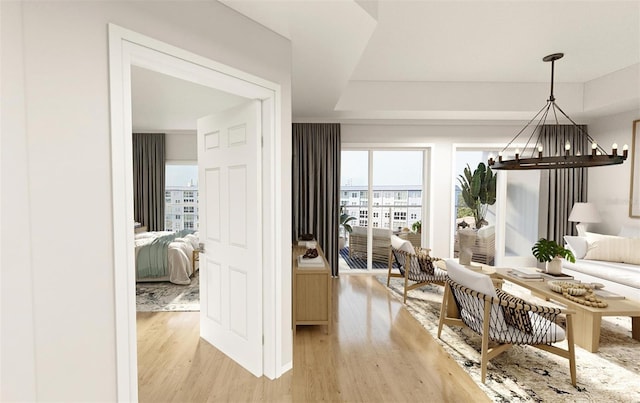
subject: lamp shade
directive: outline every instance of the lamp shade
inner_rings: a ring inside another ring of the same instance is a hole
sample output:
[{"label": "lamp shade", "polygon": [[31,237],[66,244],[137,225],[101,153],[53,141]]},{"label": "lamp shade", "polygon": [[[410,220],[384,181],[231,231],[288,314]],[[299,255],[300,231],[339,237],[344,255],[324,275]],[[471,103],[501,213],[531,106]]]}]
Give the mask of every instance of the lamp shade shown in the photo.
[{"label": "lamp shade", "polygon": [[594,204],[590,203],[583,202],[579,202],[574,204],[568,220],[572,222],[589,223],[596,223],[601,221],[600,216]]}]

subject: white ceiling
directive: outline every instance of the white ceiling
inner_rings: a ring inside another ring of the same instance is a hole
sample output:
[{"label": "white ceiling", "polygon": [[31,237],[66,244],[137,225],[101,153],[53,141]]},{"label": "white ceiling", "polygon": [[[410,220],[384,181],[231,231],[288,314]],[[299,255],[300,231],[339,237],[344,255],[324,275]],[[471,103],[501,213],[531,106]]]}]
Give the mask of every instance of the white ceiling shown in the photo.
[{"label": "white ceiling", "polygon": [[638,54],[639,16],[638,2],[518,2],[484,2],[380,1],[377,25],[350,80],[425,81],[483,81],[548,82],[549,68],[541,62],[542,57],[550,53],[564,52],[566,56],[557,67],[557,80],[571,82],[585,82],[639,62]]},{"label": "white ceiling", "polygon": [[[292,40],[292,58],[293,116],[296,121],[374,119],[382,117],[391,119],[416,118],[476,119],[483,114],[488,118],[519,119],[542,106],[548,95],[550,65],[540,60],[546,55],[562,51],[566,56],[556,64],[556,82],[579,83],[568,96],[572,99],[583,96],[584,84],[640,63],[640,2],[596,1],[449,1],[341,0],[331,1],[309,0],[278,1],[252,0],[220,0],[228,6]],[[487,112],[483,104],[486,98],[466,99],[464,105],[450,105],[448,110],[424,110],[424,98],[439,99],[449,93],[447,85],[457,86],[461,83],[500,83],[500,92],[505,92],[504,83],[513,84],[511,99],[506,96],[502,107]],[[394,83],[404,86],[411,83],[442,83],[441,90],[404,97],[404,110],[392,110],[378,103],[374,109],[370,98],[378,86],[397,94],[402,94],[402,88],[394,88]],[[539,83],[540,99],[535,100],[536,108],[514,111],[508,105],[519,97],[518,89],[525,83]],[[597,112],[584,110],[580,104],[593,102],[584,100],[566,109],[586,117]],[[616,108],[601,107],[599,111],[617,112]],[[619,103],[636,106],[638,99]],[[468,104],[472,101],[478,106],[469,110]],[[560,103],[563,94],[555,93]],[[366,88],[370,82],[373,89]]]},{"label": "white ceiling", "polygon": [[[292,41],[292,100],[294,121],[339,121],[346,122],[378,120],[415,122],[524,120],[544,104],[549,92],[550,64],[541,62],[542,56],[562,51],[566,56],[556,63],[556,98],[570,116],[586,119],[606,113],[611,114],[640,107],[640,1],[621,2],[617,1],[451,1],[285,0],[219,0],[230,7]],[[138,68],[132,70],[134,127],[140,130],[193,130],[196,118],[242,102],[241,98]]]}]

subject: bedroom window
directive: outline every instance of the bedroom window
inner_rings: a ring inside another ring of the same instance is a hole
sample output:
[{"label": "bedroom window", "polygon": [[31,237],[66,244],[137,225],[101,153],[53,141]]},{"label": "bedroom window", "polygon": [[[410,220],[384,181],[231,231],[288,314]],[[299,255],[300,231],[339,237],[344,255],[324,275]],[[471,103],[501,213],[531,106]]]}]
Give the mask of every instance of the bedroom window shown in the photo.
[{"label": "bedroom window", "polygon": [[184,229],[198,229],[198,168],[196,164],[189,165],[168,163],[165,168],[166,179],[165,190],[165,230],[170,231],[178,231]]}]

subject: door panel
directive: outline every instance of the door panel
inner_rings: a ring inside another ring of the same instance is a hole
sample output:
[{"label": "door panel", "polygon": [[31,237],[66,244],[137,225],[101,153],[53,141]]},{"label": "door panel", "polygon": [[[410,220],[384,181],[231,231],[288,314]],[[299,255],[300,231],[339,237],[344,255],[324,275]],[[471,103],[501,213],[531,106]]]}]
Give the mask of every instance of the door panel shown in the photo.
[{"label": "door panel", "polygon": [[254,100],[242,105],[198,120],[198,160],[204,198],[200,212],[200,240],[205,244],[204,260],[201,256],[201,307],[201,336],[255,375],[260,377],[263,373],[262,328],[262,232],[260,172],[261,160],[261,103]]}]

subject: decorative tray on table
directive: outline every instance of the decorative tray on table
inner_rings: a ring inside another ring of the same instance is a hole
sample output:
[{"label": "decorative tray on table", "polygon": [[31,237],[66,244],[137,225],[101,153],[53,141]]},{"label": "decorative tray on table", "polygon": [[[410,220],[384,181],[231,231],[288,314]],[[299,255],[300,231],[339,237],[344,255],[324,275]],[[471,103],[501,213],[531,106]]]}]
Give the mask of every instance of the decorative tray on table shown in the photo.
[{"label": "decorative tray on table", "polygon": [[583,295],[587,293],[588,289],[586,285],[580,283],[560,281],[548,281],[547,283],[552,291],[563,294],[566,293],[573,296],[579,296]]},{"label": "decorative tray on table", "polygon": [[561,281],[548,281],[547,283],[552,291],[562,294],[566,299],[584,305],[599,308],[604,308],[608,306],[606,302],[594,295],[593,288],[594,288],[592,284],[585,284],[573,282]]}]

